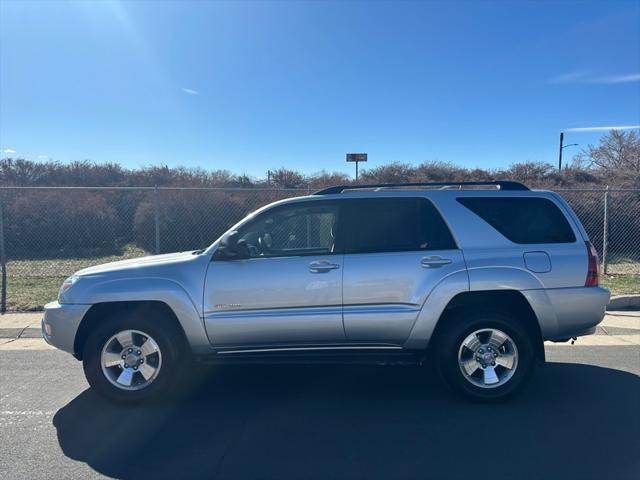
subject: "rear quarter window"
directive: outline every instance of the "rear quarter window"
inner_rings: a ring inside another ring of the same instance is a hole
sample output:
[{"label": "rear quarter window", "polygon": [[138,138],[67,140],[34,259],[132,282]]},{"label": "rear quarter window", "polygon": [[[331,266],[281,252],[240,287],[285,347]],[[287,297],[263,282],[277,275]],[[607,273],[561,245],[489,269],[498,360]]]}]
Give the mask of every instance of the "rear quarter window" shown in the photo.
[{"label": "rear quarter window", "polygon": [[576,241],[575,235],[566,218],[555,203],[545,198],[525,197],[460,197],[456,200],[477,215],[508,239],[514,243],[525,244],[572,243]]}]

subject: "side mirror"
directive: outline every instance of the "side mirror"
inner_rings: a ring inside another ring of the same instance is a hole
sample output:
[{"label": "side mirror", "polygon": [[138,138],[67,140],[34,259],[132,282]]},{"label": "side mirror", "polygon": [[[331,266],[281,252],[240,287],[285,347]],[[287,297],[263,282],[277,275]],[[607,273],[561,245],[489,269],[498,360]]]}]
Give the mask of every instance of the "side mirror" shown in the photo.
[{"label": "side mirror", "polygon": [[249,250],[244,240],[239,240],[239,235],[237,231],[231,232],[222,239],[214,256],[215,259],[227,260],[236,259],[249,258]]}]

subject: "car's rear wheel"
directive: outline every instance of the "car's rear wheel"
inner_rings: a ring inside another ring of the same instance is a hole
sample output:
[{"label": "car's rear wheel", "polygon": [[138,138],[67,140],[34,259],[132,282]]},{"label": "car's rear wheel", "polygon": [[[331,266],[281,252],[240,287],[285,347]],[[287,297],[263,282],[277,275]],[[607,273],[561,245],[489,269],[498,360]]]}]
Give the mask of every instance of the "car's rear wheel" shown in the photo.
[{"label": "car's rear wheel", "polygon": [[486,402],[503,400],[518,392],[529,380],[535,367],[535,357],[531,337],[515,316],[499,311],[486,311],[484,312],[461,312],[448,321],[443,332],[437,339],[437,361],[440,373],[448,385],[463,396],[474,401]]},{"label": "car's rear wheel", "polygon": [[174,322],[159,312],[151,311],[118,313],[105,318],[101,323],[88,337],[83,352],[83,364],[86,377],[92,388],[110,400],[132,404],[144,401],[157,400],[177,388],[183,367],[190,361],[180,332]]}]

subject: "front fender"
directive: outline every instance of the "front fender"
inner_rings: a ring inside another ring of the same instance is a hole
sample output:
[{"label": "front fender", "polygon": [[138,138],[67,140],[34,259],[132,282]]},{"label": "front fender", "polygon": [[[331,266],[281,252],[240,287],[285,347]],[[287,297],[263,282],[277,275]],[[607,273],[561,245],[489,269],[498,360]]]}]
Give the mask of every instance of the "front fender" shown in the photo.
[{"label": "front fender", "polygon": [[176,316],[194,353],[205,353],[211,351],[211,346],[206,335],[203,321],[193,300],[181,285],[174,281],[162,278],[144,277],[98,281],[94,280],[83,286],[81,291],[74,292],[74,295],[79,301],[73,303],[92,304],[115,302],[155,301],[164,303],[169,306]]}]

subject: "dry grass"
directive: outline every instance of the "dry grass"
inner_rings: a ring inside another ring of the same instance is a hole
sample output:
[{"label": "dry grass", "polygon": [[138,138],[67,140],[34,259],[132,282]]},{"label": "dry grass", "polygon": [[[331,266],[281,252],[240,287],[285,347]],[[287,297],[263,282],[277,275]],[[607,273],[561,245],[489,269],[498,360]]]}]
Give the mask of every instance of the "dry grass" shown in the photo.
[{"label": "dry grass", "polygon": [[66,277],[81,269],[105,263],[148,255],[150,254],[144,250],[134,246],[126,246],[123,250],[121,255],[114,255],[97,257],[10,261],[7,265],[8,276],[7,281],[7,310],[14,311],[24,311],[41,310],[46,303],[56,300],[60,286]]},{"label": "dry grass", "polygon": [[601,285],[611,290],[612,295],[640,294],[640,275],[602,275],[601,281]]}]

